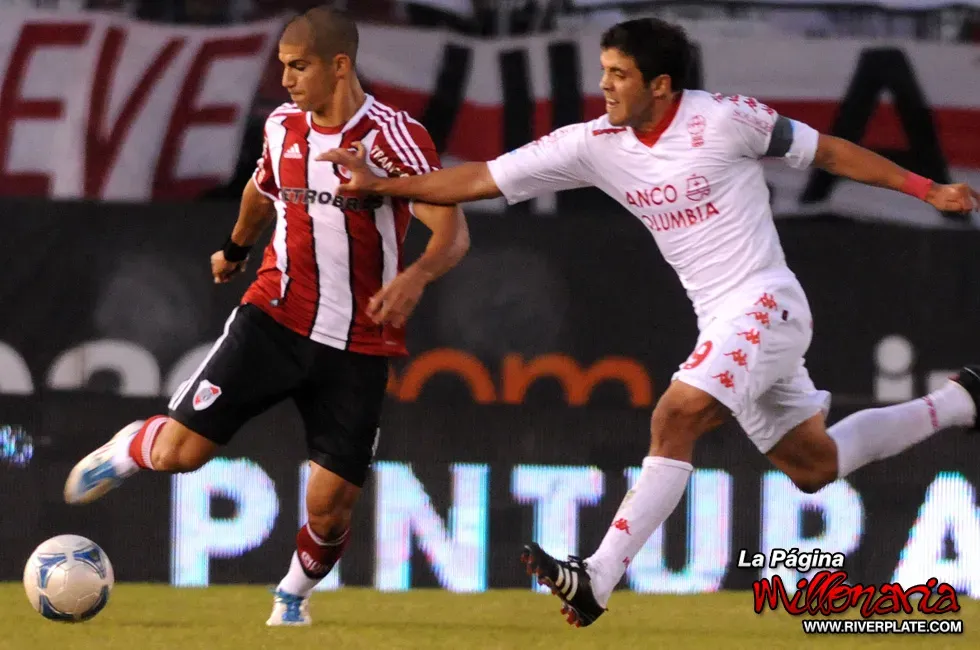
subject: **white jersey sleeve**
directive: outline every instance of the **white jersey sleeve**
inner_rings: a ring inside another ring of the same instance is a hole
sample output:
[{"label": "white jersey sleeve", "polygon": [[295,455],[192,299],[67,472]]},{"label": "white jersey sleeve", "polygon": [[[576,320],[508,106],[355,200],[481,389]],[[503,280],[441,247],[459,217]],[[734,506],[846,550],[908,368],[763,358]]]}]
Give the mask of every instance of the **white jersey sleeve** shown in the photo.
[{"label": "white jersey sleeve", "polygon": [[560,128],[537,140],[488,162],[488,168],[497,186],[510,204],[515,204],[546,193],[591,186],[591,166],[587,156],[587,135],[589,127],[586,122]]},{"label": "white jersey sleeve", "polygon": [[715,95],[714,100],[721,104],[725,127],[737,155],[754,158],[781,158],[792,168],[805,169],[812,164],[817,148],[819,133],[807,124],[782,116],[771,108],[750,97]]}]

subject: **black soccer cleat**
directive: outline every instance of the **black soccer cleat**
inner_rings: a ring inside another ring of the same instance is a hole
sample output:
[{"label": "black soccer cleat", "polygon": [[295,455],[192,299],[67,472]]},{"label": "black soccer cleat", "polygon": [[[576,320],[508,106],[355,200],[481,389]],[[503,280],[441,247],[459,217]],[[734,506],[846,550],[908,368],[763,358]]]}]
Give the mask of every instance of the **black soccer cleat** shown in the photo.
[{"label": "black soccer cleat", "polygon": [[974,424],[970,429],[973,431],[980,431],[980,366],[974,365],[969,365],[962,368],[951,380],[963,386],[969,393],[974,403],[977,415]]},{"label": "black soccer cleat", "polygon": [[592,590],[591,579],[585,569],[585,565],[581,559],[575,556],[569,556],[567,561],[558,560],[549,555],[534,542],[525,546],[520,560],[525,564],[528,575],[536,575],[539,583],[548,587],[554,595],[558,596],[563,602],[561,613],[565,616],[568,623],[577,627],[583,627],[591,624],[606,611],[596,600]]}]

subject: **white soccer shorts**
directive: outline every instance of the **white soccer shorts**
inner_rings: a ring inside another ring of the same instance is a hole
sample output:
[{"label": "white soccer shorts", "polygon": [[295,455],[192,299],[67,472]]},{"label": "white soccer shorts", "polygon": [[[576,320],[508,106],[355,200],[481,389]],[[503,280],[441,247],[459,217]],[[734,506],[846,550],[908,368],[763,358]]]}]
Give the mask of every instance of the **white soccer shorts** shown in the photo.
[{"label": "white soccer shorts", "polygon": [[743,289],[732,294],[706,320],[693,352],[672,377],[704,391],[716,398],[730,410],[749,438],[762,453],[766,453],[793,428],[819,412],[828,415],[831,398],[830,393],[816,389],[805,366],[804,357],[812,339],[813,321],[805,293],[796,280],[783,280],[761,288]]}]

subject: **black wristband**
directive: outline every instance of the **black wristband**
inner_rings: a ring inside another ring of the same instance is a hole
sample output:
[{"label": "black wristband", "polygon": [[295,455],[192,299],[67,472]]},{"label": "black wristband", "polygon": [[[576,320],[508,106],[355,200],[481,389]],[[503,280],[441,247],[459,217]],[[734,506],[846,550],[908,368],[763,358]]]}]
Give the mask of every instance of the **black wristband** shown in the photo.
[{"label": "black wristband", "polygon": [[242,262],[247,258],[252,246],[242,246],[235,244],[229,236],[223,246],[222,249],[226,260],[230,262]]}]

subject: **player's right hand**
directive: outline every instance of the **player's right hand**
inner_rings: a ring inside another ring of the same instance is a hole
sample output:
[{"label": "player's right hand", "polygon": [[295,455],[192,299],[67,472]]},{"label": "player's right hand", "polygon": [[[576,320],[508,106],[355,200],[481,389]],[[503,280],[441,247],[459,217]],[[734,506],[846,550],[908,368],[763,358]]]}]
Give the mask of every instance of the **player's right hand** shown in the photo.
[{"label": "player's right hand", "polygon": [[211,267],[214,283],[218,284],[227,283],[237,274],[245,270],[247,259],[240,262],[230,262],[225,259],[224,251],[220,250],[211,255]]},{"label": "player's right hand", "polygon": [[340,191],[345,194],[369,192],[373,189],[375,181],[379,178],[369,168],[367,162],[367,153],[363,144],[359,141],[352,144],[352,149],[335,148],[320,154],[315,160],[334,163],[340,176],[343,180]]},{"label": "player's right hand", "polygon": [[926,201],[941,211],[959,213],[968,213],[974,210],[980,209],[980,193],[968,185],[961,183],[953,184],[933,184],[926,197]]}]

